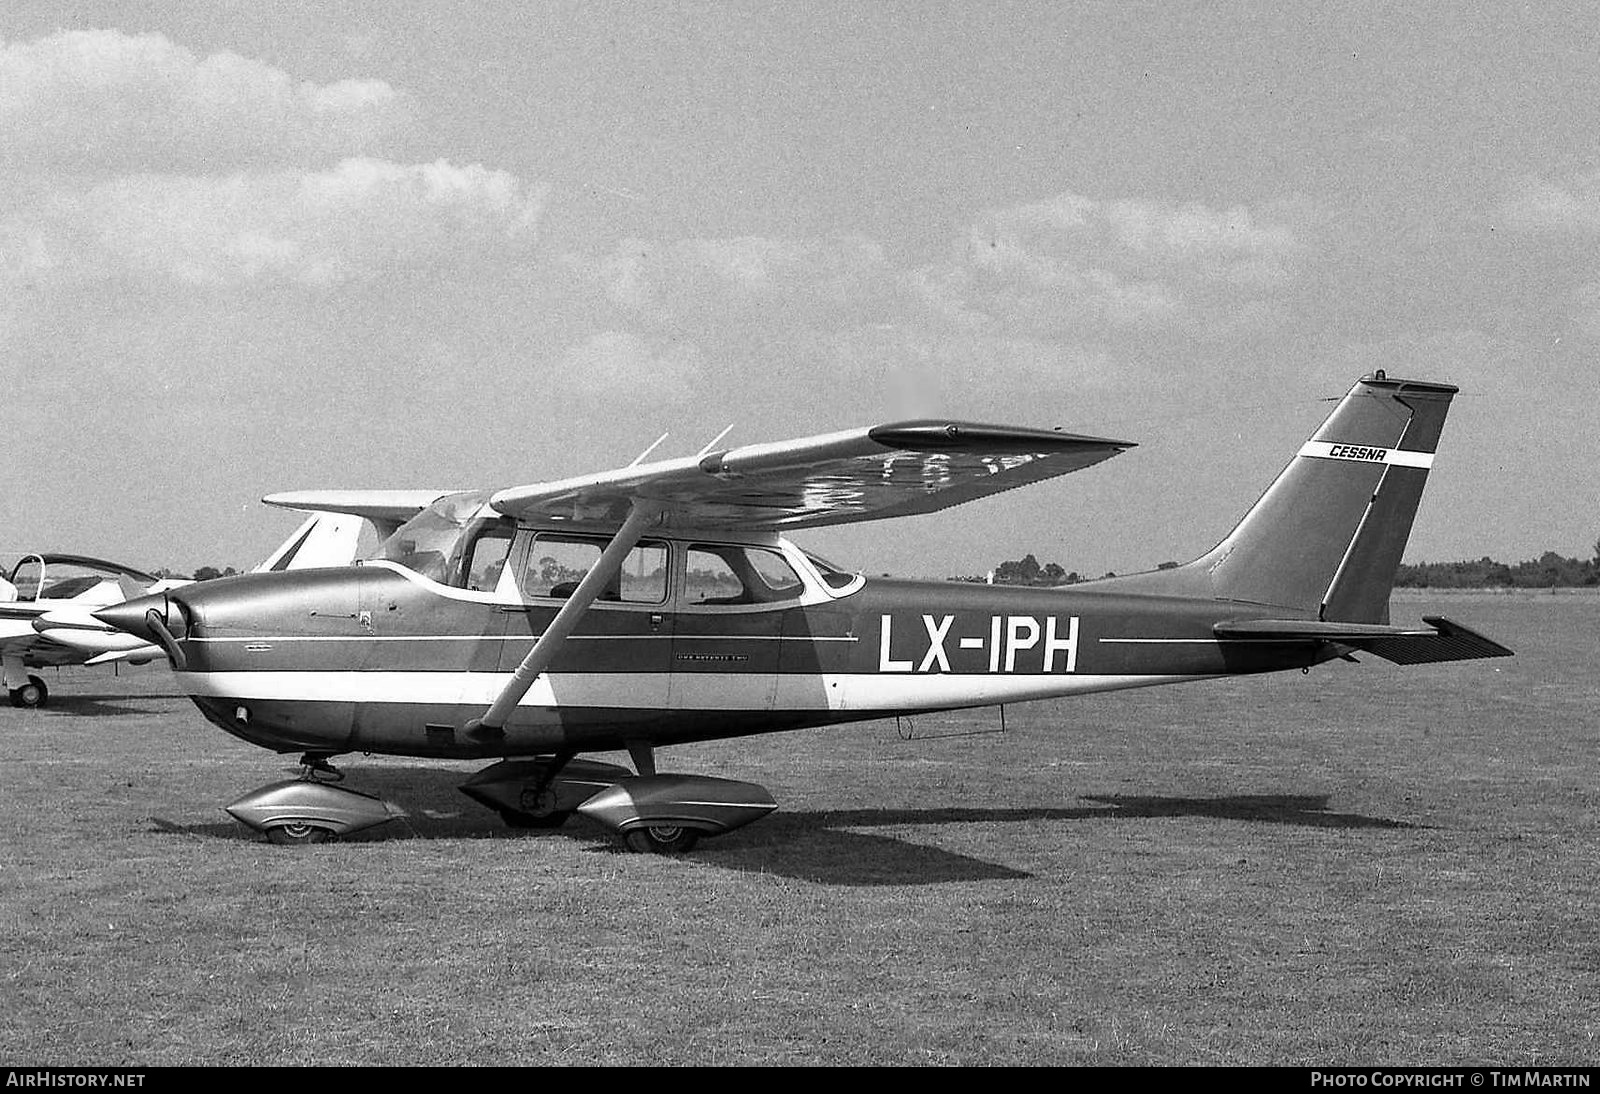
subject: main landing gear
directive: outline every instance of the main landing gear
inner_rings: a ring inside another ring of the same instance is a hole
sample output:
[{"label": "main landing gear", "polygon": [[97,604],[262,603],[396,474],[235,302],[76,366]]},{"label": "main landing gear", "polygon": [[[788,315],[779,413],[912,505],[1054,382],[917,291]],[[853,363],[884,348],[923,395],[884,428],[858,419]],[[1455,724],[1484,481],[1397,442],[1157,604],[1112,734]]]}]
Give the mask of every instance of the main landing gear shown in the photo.
[{"label": "main landing gear", "polygon": [[[569,752],[523,760],[503,760],[473,775],[459,789],[501,816],[510,827],[551,829],[561,825],[575,812],[605,825],[629,851],[673,855],[690,851],[702,838],[727,832],[767,815],[777,807],[769,792],[759,785],[706,776],[658,774],[648,746],[630,748],[638,774],[621,765],[577,759]],[[278,845],[309,845],[377,825],[404,814],[381,799],[334,785],[344,776],[328,762],[329,753],[308,753],[302,758],[303,776],[263,787],[225,807],[229,814]]]},{"label": "main landing gear", "polygon": [[702,776],[657,774],[651,747],[636,742],[628,747],[638,775],[619,765],[575,759],[570,751],[530,760],[506,760],[477,773],[459,788],[468,796],[500,814],[511,827],[555,827],[576,811],[610,829],[628,851],[678,855],[691,850],[702,837],[724,833],[770,813],[777,806],[767,790],[754,784]]},{"label": "main landing gear", "polygon": [[40,677],[30,674],[27,678],[27,682],[18,687],[9,689],[9,697],[11,706],[32,709],[47,705],[49,693],[44,681]]}]

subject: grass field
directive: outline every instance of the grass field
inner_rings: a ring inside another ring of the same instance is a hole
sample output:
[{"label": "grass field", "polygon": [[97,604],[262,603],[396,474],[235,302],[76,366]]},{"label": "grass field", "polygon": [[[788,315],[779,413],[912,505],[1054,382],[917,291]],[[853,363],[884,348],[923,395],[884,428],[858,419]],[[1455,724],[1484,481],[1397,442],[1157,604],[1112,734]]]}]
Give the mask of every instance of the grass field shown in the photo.
[{"label": "grass field", "polygon": [[753,780],[773,790],[781,812],[677,859],[625,854],[583,819],[556,833],[510,832],[453,788],[474,766],[346,756],[350,785],[395,799],[410,818],[335,845],[277,849],[232,823],[219,807],[293,766],[208,727],[161,669],[51,674],[54,705],[44,712],[0,708],[0,1065],[327,1064],[1594,1064],[1600,1055],[1600,596],[1544,595],[1397,598],[1397,622],[1440,610],[1514,647],[1518,658],[1402,669],[1373,658],[1299,673],[1008,707],[1004,735],[935,737],[1000,726],[994,710],[919,719],[909,742],[888,722],[667,750],[662,767]]}]

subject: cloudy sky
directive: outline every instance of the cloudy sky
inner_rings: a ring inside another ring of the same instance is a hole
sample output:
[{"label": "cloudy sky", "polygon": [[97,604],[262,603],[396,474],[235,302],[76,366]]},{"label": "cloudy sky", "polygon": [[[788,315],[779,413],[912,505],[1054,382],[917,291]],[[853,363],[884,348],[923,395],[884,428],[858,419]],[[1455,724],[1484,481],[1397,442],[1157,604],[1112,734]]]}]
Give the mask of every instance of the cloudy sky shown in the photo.
[{"label": "cloudy sky", "polygon": [[1355,377],[1373,369],[1461,386],[1407,558],[1589,556],[1600,533],[1600,377],[1600,17],[1591,5],[804,3],[377,3],[7,1],[0,9],[0,551],[72,550],[150,567],[250,566],[290,531],[293,518],[257,503],[264,492],[322,487],[500,487],[619,466],[668,429],[661,456],[693,453],[731,422],[730,445],[929,414],[1123,436],[1140,448],[1080,474],[937,516],[802,535],[801,542],[869,571],[931,576],[976,572],[1029,551],[1092,575],[1193,557],[1221,538]]}]

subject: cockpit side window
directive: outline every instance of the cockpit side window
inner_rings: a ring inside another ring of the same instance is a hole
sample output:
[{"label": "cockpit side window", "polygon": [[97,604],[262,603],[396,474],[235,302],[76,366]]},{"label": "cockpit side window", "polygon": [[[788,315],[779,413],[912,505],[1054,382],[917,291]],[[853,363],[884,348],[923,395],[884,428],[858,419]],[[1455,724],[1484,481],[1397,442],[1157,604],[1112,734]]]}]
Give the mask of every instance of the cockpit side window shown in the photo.
[{"label": "cockpit side window", "polygon": [[463,557],[460,586],[472,591],[492,592],[497,586],[508,556],[515,530],[514,522],[508,519],[483,526],[469,546]]},{"label": "cockpit side window", "polygon": [[[605,537],[557,533],[539,533],[533,543],[520,583],[525,596],[563,599],[572,596],[583,578],[596,563],[608,542]],[[628,554],[620,572],[598,598],[602,602],[657,604],[666,599],[668,551],[665,543],[645,541],[635,546]]]},{"label": "cockpit side window", "polygon": [[147,585],[155,580],[150,575],[90,559],[56,557],[48,559],[40,555],[29,555],[18,562],[11,574],[9,584],[15,587],[19,600],[69,600],[104,585],[109,588],[125,575],[139,585]]},{"label": "cockpit side window", "polygon": [[44,573],[44,565],[42,559],[35,556],[20,561],[14,568],[9,582],[16,587],[18,599],[25,601],[37,599],[41,591]]},{"label": "cockpit side window", "polygon": [[694,544],[687,553],[683,603],[690,605],[745,605],[775,603],[799,599],[805,587],[791,565],[780,553],[767,549],[734,545]]},{"label": "cockpit side window", "polygon": [[380,547],[375,558],[390,561],[441,584],[474,591],[489,592],[496,587],[515,534],[515,521],[494,511],[487,503],[487,493],[477,492],[444,496],[394,532]]}]

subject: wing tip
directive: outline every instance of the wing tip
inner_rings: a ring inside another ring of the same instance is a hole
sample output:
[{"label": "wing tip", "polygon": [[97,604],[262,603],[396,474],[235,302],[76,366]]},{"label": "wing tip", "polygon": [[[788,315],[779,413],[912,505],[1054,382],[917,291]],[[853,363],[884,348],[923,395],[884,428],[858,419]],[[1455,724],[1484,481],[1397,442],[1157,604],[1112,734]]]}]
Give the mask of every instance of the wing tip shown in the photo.
[{"label": "wing tip", "polygon": [[908,450],[959,450],[980,448],[1003,454],[1078,449],[1086,447],[1109,447],[1119,451],[1137,446],[1136,442],[1042,429],[942,419],[919,419],[884,424],[867,429],[868,435],[873,441],[886,447]]}]

